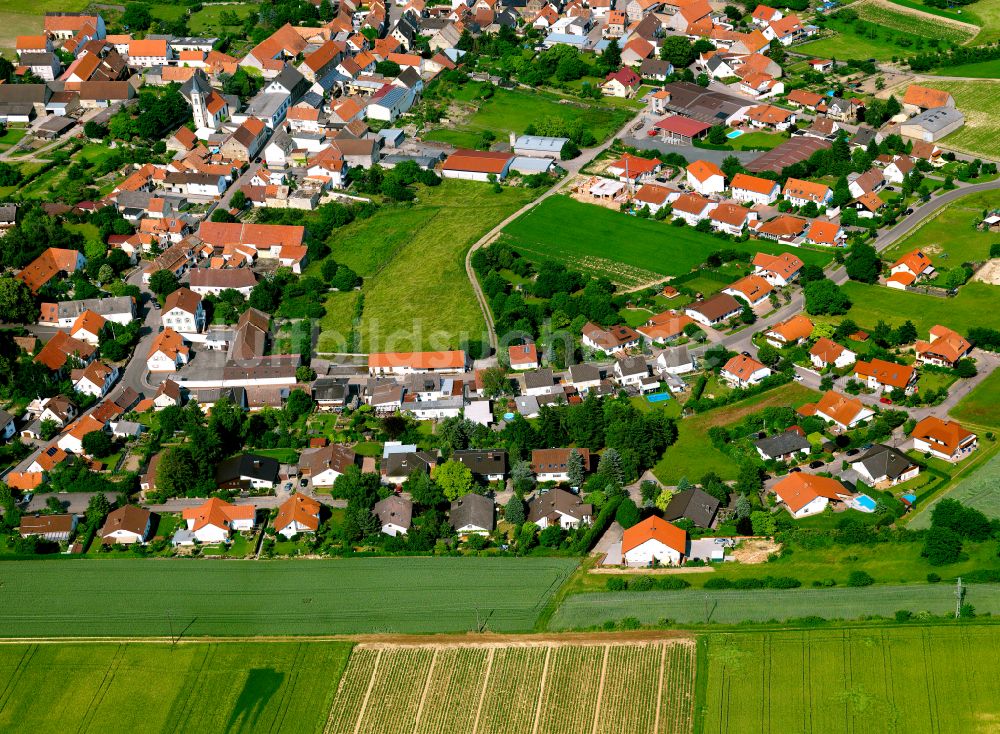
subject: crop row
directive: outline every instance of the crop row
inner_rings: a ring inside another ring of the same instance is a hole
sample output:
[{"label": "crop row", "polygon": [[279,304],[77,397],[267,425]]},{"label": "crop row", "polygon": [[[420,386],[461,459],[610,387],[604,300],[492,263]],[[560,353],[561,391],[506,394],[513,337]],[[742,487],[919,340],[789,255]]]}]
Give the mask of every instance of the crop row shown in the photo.
[{"label": "crop row", "polygon": [[974,35],[971,31],[944,21],[927,19],[909,13],[897,12],[883,6],[872,3],[861,3],[854,6],[858,14],[862,19],[875,23],[886,28],[927,38],[936,38],[949,41],[963,42]]},{"label": "crop row", "polygon": [[410,734],[415,726],[417,712],[435,651],[428,648],[402,648],[392,651],[383,651],[378,675],[372,687],[367,706],[361,719],[357,734]]},{"label": "crop row", "polygon": [[531,731],[535,718],[543,668],[548,650],[542,647],[516,648],[496,649],[479,720],[478,734],[500,734],[513,731]]},{"label": "crop row", "polygon": [[695,698],[695,646],[690,644],[675,644],[667,647],[663,673],[659,734],[687,734],[692,729]]},{"label": "crop row", "polygon": [[424,698],[424,704],[415,730],[417,734],[450,734],[454,732],[469,732],[473,730],[479,700],[485,680],[489,651],[484,648],[461,647],[439,649],[437,653]]},{"label": "crop row", "polygon": [[361,712],[361,707],[372,680],[372,676],[377,674],[376,664],[380,655],[379,651],[362,648],[355,648],[351,655],[347,666],[341,678],[338,690],[334,700],[327,728],[331,734],[352,734]]},{"label": "crop row", "polygon": [[591,731],[594,718],[594,707],[600,693],[601,673],[604,658],[608,650],[606,646],[561,646],[552,649],[550,660],[542,697],[538,731],[543,734],[572,734]]}]

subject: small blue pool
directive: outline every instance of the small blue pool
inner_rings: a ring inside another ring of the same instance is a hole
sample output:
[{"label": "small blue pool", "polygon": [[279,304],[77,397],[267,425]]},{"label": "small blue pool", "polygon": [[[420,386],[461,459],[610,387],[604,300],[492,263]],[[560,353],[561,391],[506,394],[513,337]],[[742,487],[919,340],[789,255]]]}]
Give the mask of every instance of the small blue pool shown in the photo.
[{"label": "small blue pool", "polygon": [[515,413],[509,412],[508,412],[504,414],[504,420],[509,421],[514,419],[515,417]]},{"label": "small blue pool", "polygon": [[734,130],[729,133],[725,136],[729,139],[734,139],[739,137],[744,134],[742,130]]},{"label": "small blue pool", "polygon": [[646,397],[647,401],[651,403],[655,403],[664,402],[672,399],[671,393],[667,392],[662,392],[658,393],[648,394]]},{"label": "small blue pool", "polygon": [[908,493],[901,496],[901,497],[907,504],[912,506],[915,502],[917,498],[915,494]]},{"label": "small blue pool", "polygon": [[876,509],[876,501],[866,494],[862,494],[855,498],[855,502],[861,510],[865,511],[872,512]]}]

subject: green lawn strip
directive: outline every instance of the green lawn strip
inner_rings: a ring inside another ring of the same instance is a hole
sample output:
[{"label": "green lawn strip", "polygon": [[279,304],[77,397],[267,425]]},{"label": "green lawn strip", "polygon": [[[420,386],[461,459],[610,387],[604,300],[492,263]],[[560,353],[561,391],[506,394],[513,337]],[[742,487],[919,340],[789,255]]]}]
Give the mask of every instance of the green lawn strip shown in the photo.
[{"label": "green lawn strip", "polygon": [[698,657],[697,681],[704,675],[704,684],[696,684],[695,731],[701,734],[756,734],[763,731],[776,732],[892,731],[901,732],[974,732],[990,728],[981,723],[1000,718],[1000,703],[988,684],[1000,673],[999,641],[995,626],[972,623],[959,624],[866,626],[861,628],[719,632],[700,638],[706,652]]},{"label": "green lawn strip", "polygon": [[[603,140],[618,130],[627,122],[633,111],[614,107],[603,102],[588,102],[566,98],[548,92],[519,89],[510,90],[497,88],[490,99],[484,100],[455,98],[460,102],[474,103],[475,108],[471,115],[454,126],[440,128],[426,132],[422,137],[427,140],[443,142],[466,146],[474,146],[483,131],[492,131],[499,140],[506,140],[509,133],[522,134],[530,124],[541,122],[547,118],[558,118],[569,122],[582,121],[585,127],[599,140]],[[478,93],[478,87],[466,84],[466,94]]]},{"label": "green lawn strip", "polygon": [[45,645],[5,645],[0,648],[0,674],[6,695],[0,714],[0,729],[7,731],[213,731],[239,733],[261,731],[321,731],[352,645],[344,642],[312,642],[284,643],[242,641],[236,642],[170,645],[145,643],[80,643]]},{"label": "green lawn strip", "polygon": [[[465,632],[475,628],[477,611],[491,630],[502,632],[529,631],[545,603],[574,569],[578,560],[566,558],[393,557],[308,561],[174,561],[62,559],[45,561],[10,561],[4,564],[5,623],[0,634],[8,636],[164,636],[172,626],[188,635],[235,635]],[[112,586],[123,593],[106,593]]]},{"label": "green lawn strip", "polygon": [[206,32],[219,32],[224,30],[237,29],[239,26],[223,26],[220,21],[221,14],[227,11],[235,13],[242,21],[247,17],[256,12],[258,6],[254,4],[241,4],[236,3],[230,4],[204,5],[202,9],[192,14],[188,20],[188,27],[191,33],[202,34]]},{"label": "green lawn strip", "polygon": [[983,325],[983,314],[1000,313],[1000,288],[981,282],[971,282],[961,288],[957,296],[948,299],[919,293],[894,290],[882,286],[850,281],[843,285],[843,290],[851,300],[852,306],[847,316],[865,328],[872,328],[880,319],[893,323],[900,323],[909,318],[922,336],[934,325],[942,324],[963,334],[971,327]]},{"label": "green lawn strip", "polygon": [[674,227],[662,222],[626,216],[616,211],[575,201],[567,196],[559,195],[550,197],[504,228],[504,238],[516,250],[532,260],[555,259],[565,260],[569,266],[608,276],[614,281],[626,284],[648,279],[650,275],[676,276],[684,274],[703,263],[708,254],[721,249],[734,249],[775,254],[792,250],[806,262],[822,266],[830,262],[833,253],[805,248],[790,248],[763,241],[727,242],[689,227]]},{"label": "green lawn strip", "polygon": [[995,370],[974,389],[960,401],[950,413],[951,417],[963,423],[988,427],[994,429],[1000,429],[1000,381],[1000,370]]},{"label": "green lawn strip", "polygon": [[297,462],[299,457],[299,453],[296,449],[288,448],[275,448],[271,449],[252,449],[253,454],[262,456],[272,458],[282,463],[292,464]]},{"label": "green lawn strip", "polygon": [[324,303],[326,312],[320,322],[321,330],[317,346],[317,352],[336,352],[345,350],[352,331],[355,309],[360,294],[353,291],[348,292],[331,292]]},{"label": "green lawn strip", "polygon": [[[678,422],[678,441],[666,450],[663,457],[653,468],[653,472],[660,481],[672,486],[685,476],[693,483],[710,471],[714,471],[725,480],[735,479],[738,466],[733,458],[715,448],[711,443],[707,434],[708,429],[714,426],[729,425],[766,407],[789,405],[795,407],[817,399],[819,394],[795,382],[780,387],[737,403],[710,411]],[[710,393],[710,388],[706,387],[706,394]]]},{"label": "green lawn strip", "polygon": [[[888,61],[894,56],[909,56],[914,54],[914,48],[918,39],[926,41],[926,37],[887,28],[878,28],[877,39],[856,33],[854,24],[841,21],[834,16],[828,19],[825,24],[826,28],[834,31],[834,35],[805,43],[795,47],[795,51],[824,58],[851,59],[863,59],[874,58],[880,61]],[[904,46],[899,43],[900,38],[909,41],[909,46]]]},{"label": "green lawn strip", "polygon": [[[421,206],[435,210],[422,228],[410,230],[403,245],[382,269],[366,280],[363,289],[365,300],[361,323],[362,351],[395,351],[458,348],[467,340],[482,342],[485,338],[485,325],[464,265],[466,250],[491,228],[536,196],[540,192],[521,188],[506,188],[498,195],[486,184],[446,180],[441,186],[421,191]],[[392,213],[372,217],[390,221]]]},{"label": "green lawn strip", "polygon": [[944,76],[975,77],[973,78],[992,79],[1000,77],[1000,60],[993,60],[959,65],[934,69],[928,73],[935,75]]},{"label": "green lawn strip", "polygon": [[916,0],[888,0],[893,4],[941,17],[967,23],[975,22],[970,18],[971,13],[965,15],[927,5]]},{"label": "green lawn strip", "polygon": [[[668,624],[701,625],[708,621],[715,624],[739,624],[745,622],[781,621],[814,616],[832,620],[850,620],[873,616],[891,617],[898,610],[946,615],[955,608],[955,586],[947,583],[924,584],[877,585],[860,588],[838,587],[827,589],[804,588],[787,590],[748,590],[744,591],[699,589],[695,591],[601,592],[568,595],[552,618],[549,629],[560,630],[591,628],[633,617],[646,625]],[[976,584],[969,586],[966,598],[981,613],[1000,613],[1000,584]]]},{"label": "green lawn strip", "polygon": [[996,205],[996,195],[989,191],[962,197],[940,209],[937,214],[922,223],[917,229],[882,252],[883,261],[891,262],[919,247],[934,261],[935,265],[946,268],[958,266],[967,261],[981,261],[989,258],[989,246],[997,240],[996,236],[976,229],[976,225],[982,220],[982,211]]},{"label": "green lawn strip", "polygon": [[968,21],[974,22],[981,27],[980,33],[974,38],[972,43],[977,45],[992,42],[1000,39],[1000,0],[979,0],[972,6],[964,6],[961,13],[966,16]]}]

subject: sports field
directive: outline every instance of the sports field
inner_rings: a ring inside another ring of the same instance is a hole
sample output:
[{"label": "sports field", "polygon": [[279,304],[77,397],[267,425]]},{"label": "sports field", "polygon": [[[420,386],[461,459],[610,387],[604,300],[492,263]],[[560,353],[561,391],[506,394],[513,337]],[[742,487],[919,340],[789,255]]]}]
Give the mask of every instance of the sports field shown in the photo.
[{"label": "sports field", "polygon": [[931,83],[934,87],[951,93],[959,110],[964,114],[966,125],[947,136],[941,142],[942,146],[954,148],[961,151],[994,159],[1000,158],[1000,145],[997,140],[1000,135],[1000,121],[996,114],[996,100],[1000,92],[1000,81],[957,81],[936,79]]},{"label": "sports field", "polygon": [[572,644],[548,642],[487,645],[408,646],[356,645],[335,698],[326,732],[330,734],[449,734],[458,732],[560,734],[600,732],[627,732],[631,734],[687,734],[691,729],[694,701],[695,646],[690,639],[639,643]]},{"label": "sports field", "polygon": [[238,642],[228,643],[167,644],[133,643],[0,645],[0,731],[62,734],[66,732],[143,732],[148,734],[182,732],[288,732],[292,734],[321,731],[351,648],[350,644],[334,642]]},{"label": "sports field", "polygon": [[962,197],[940,209],[937,214],[923,223],[915,230],[885,250],[880,257],[890,263],[914,249],[921,248],[934,262],[936,267],[945,268],[955,267],[965,262],[989,260],[990,245],[998,240],[996,235],[976,229],[976,225],[982,220],[982,212],[997,205],[998,198],[996,192],[985,192]]},{"label": "sports field", "polygon": [[[947,584],[913,584],[900,586],[876,585],[863,588],[839,587],[828,589],[803,588],[787,590],[719,590],[580,593],[568,595],[555,612],[549,627],[556,630],[591,628],[630,617],[646,624],[657,624],[664,620],[685,624],[761,622],[773,620],[779,621],[814,616],[830,619],[857,619],[871,615],[891,617],[898,610],[904,609],[916,613],[926,611],[936,615],[946,615],[955,608],[954,586]],[[967,599],[979,613],[1000,613],[1000,585],[977,585],[969,586]]]},{"label": "sports field", "polygon": [[572,123],[579,121],[601,142],[617,131],[632,117],[633,111],[614,107],[601,101],[587,102],[577,99],[566,101],[556,95],[537,90],[495,88],[491,97],[486,100],[462,100],[463,93],[475,92],[479,85],[468,84],[459,91],[453,106],[459,111],[455,124],[428,131],[422,137],[427,140],[450,143],[460,147],[475,147],[484,131],[491,131],[499,141],[505,142],[511,132],[522,134],[528,125],[552,118],[557,118]]},{"label": "sports field", "polygon": [[[361,351],[400,351],[460,348],[463,339],[485,340],[485,324],[463,264],[466,250],[493,227],[541,192],[524,188],[506,188],[498,195],[485,183],[446,180],[434,188],[419,187],[417,202],[411,206],[385,206],[370,218],[335,231],[329,243],[333,258],[354,268],[363,278],[364,307],[361,322]],[[335,351],[339,342],[333,329],[319,341],[319,351]]]},{"label": "sports field", "polygon": [[531,630],[545,603],[577,565],[575,559],[529,558],[396,557],[305,561],[238,561],[62,560],[6,562],[3,567],[4,622],[0,634],[8,637],[113,635],[162,636],[174,631],[186,635],[227,635],[460,632],[481,628],[507,632]]},{"label": "sports field", "polygon": [[995,731],[1000,717],[1000,699],[995,694],[1000,665],[1000,638],[995,627],[967,625],[959,627],[908,627],[731,634],[714,634],[706,637],[705,705],[699,709],[699,730],[707,734],[767,734],[835,732],[894,732],[910,734],[966,734]]},{"label": "sports field", "polygon": [[922,335],[937,323],[963,333],[971,327],[983,325],[983,314],[1000,313],[1000,288],[980,282],[971,282],[961,288],[955,298],[943,298],[919,293],[900,291],[877,285],[870,285],[854,281],[849,281],[841,286],[852,302],[852,307],[847,315],[863,328],[872,328],[880,318],[897,324],[907,319],[912,321]]},{"label": "sports field", "polygon": [[832,253],[804,248],[785,248],[768,242],[756,241],[742,243],[728,242],[689,227],[678,228],[665,223],[633,217],[602,207],[579,202],[567,196],[551,196],[504,228],[504,238],[516,251],[533,260],[554,258],[565,262],[568,266],[598,275],[603,275],[624,286],[636,285],[664,276],[681,275],[700,265],[711,252],[726,248],[755,252],[762,251],[774,254],[792,250],[807,263],[826,265],[832,258]]}]

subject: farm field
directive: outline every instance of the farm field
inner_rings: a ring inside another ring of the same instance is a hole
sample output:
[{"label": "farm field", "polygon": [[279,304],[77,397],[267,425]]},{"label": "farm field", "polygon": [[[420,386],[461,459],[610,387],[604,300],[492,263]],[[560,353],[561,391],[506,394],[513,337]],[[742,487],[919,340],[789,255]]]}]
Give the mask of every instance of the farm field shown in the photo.
[{"label": "farm field", "polygon": [[820,394],[797,383],[791,383],[731,405],[709,411],[678,422],[678,440],[667,449],[663,457],[653,468],[653,472],[662,483],[673,486],[684,476],[694,482],[712,470],[725,480],[732,480],[736,478],[738,466],[734,460],[714,447],[707,436],[708,429],[714,426],[727,425],[737,422],[746,415],[766,407],[787,405],[795,407],[817,399]]},{"label": "farm field", "polygon": [[890,5],[869,1],[856,3],[851,6],[862,19],[891,30],[925,38],[938,38],[947,42],[963,43],[976,35],[979,30],[962,21],[958,22],[947,19],[942,20],[902,9],[894,9]]},{"label": "farm field", "polygon": [[[333,258],[352,267],[365,278],[360,351],[406,351],[416,349],[459,348],[464,340],[474,342],[485,338],[485,325],[464,267],[465,253],[475,240],[541,192],[522,188],[506,188],[496,195],[487,184],[446,180],[436,187],[418,189],[418,202],[407,209],[388,205],[370,218],[335,231],[329,242]],[[321,337],[319,349],[327,352],[338,340]],[[477,216],[468,216],[473,209]]]},{"label": "farm field", "polygon": [[883,260],[891,263],[903,255],[920,247],[934,261],[936,266],[947,268],[957,266],[966,261],[982,261],[988,259],[990,244],[996,240],[996,236],[976,229],[976,225],[982,218],[982,211],[996,205],[997,197],[992,191],[962,197],[942,208],[937,215],[921,224],[917,229],[885,250],[881,256]]},{"label": "farm field", "polygon": [[[679,228],[660,222],[632,217],[598,206],[581,203],[567,196],[559,195],[550,197],[505,227],[503,237],[516,251],[535,261],[552,258],[564,260],[568,266],[597,275],[604,275],[620,285],[629,286],[654,280],[658,276],[678,276],[703,263],[708,254],[719,249],[731,248],[754,252],[761,251],[776,254],[790,249],[762,241],[727,242],[689,227]],[[830,262],[833,253],[794,247],[796,254],[808,263],[822,266]]]},{"label": "farm field", "polygon": [[961,422],[996,429],[1000,427],[1000,370],[995,370],[971,392],[963,398],[951,412],[951,417]]},{"label": "farm field", "polygon": [[[949,499],[954,499],[967,506],[976,508],[992,519],[1000,519],[1000,453],[996,453],[989,461],[963,480],[952,490],[945,495]],[[933,502],[908,524],[909,528],[918,529],[929,527]]]},{"label": "farm field", "polygon": [[[601,142],[622,127],[633,114],[632,110],[617,108],[601,102],[588,103],[577,99],[564,103],[561,97],[547,92],[518,89],[512,90],[497,88],[489,100],[475,100],[467,107],[468,117],[449,127],[442,127],[428,131],[422,137],[426,140],[450,143],[459,147],[476,147],[481,134],[485,131],[491,131],[499,141],[506,141],[511,132],[522,134],[529,124],[540,122],[547,118],[557,118],[570,122],[580,121]],[[466,107],[466,103],[455,101],[459,107]]]},{"label": "farm field", "polygon": [[[797,52],[824,58],[851,59],[864,59],[873,58],[879,61],[888,61],[894,56],[907,56],[912,55],[917,42],[926,42],[928,37],[900,31],[884,29],[870,21],[863,24],[866,32],[859,34],[854,23],[843,22],[834,15],[826,20],[825,27],[835,33],[833,35],[795,46]],[[905,46],[898,42],[903,39],[910,44]]]},{"label": "farm field", "polygon": [[872,328],[880,318],[895,324],[908,319],[913,322],[921,336],[936,324],[942,324],[963,333],[971,327],[982,325],[983,314],[1000,313],[1000,288],[980,282],[971,282],[961,288],[955,298],[943,298],[917,293],[894,290],[882,286],[865,284],[855,281],[850,281],[841,286],[852,302],[852,307],[846,316],[854,320],[863,328]]},{"label": "farm field", "polygon": [[974,7],[968,6],[963,7],[963,15],[967,15],[973,22],[980,26],[980,32],[972,42],[976,44],[983,44],[1000,40],[1000,0],[977,0]]},{"label": "farm field", "polygon": [[219,33],[228,29],[235,29],[235,26],[223,26],[220,22],[220,15],[227,10],[233,12],[242,20],[257,11],[255,4],[234,4],[205,5],[201,10],[192,14],[188,20],[189,31],[194,34]]},{"label": "farm field", "polygon": [[952,66],[929,71],[928,73],[938,76],[954,76],[969,77],[987,79],[993,79],[1000,78],[1000,60],[986,61]]},{"label": "farm field", "polygon": [[967,625],[956,627],[901,627],[866,629],[823,630],[711,635],[706,640],[705,704],[698,710],[699,730],[709,734],[867,731],[953,734],[991,731],[1000,714],[994,683],[1000,668],[996,627]]},{"label": "farm field", "polygon": [[47,733],[127,731],[158,732],[301,732],[321,730],[338,681],[349,655],[351,644],[338,642],[291,642],[279,643],[243,641],[231,643],[165,644],[133,643],[13,644],[0,647],[0,730]]},{"label": "farm field", "polygon": [[943,139],[942,145],[972,154],[983,155],[990,158],[1000,157],[1000,146],[997,141],[1000,134],[1000,121],[996,114],[996,100],[1000,92],[1000,81],[969,81],[933,80],[934,87],[951,93],[957,106],[965,115],[965,125]]},{"label": "farm field", "polygon": [[320,323],[321,331],[316,349],[321,352],[332,352],[345,351],[348,346],[349,339],[352,329],[356,304],[359,294],[355,292],[333,292],[328,295],[325,305],[326,312]]},{"label": "farm field", "polygon": [[112,635],[159,636],[168,634],[171,627],[186,635],[224,635],[460,632],[475,629],[478,622],[497,632],[530,631],[546,602],[577,565],[574,559],[538,558],[470,558],[396,557],[313,561],[197,561],[159,562],[144,560],[61,560],[10,562],[4,564],[5,619],[2,636],[65,636]]},{"label": "farm field", "polygon": [[449,734],[453,732],[537,732],[541,734],[568,732],[619,731],[634,734],[687,734],[691,729],[694,703],[695,645],[689,640],[629,643],[567,644],[557,642],[493,645],[391,646],[361,644],[355,647],[334,699],[327,730],[331,734]]},{"label": "farm field", "polygon": [[[840,587],[825,589],[803,588],[787,590],[723,590],[623,592],[602,592],[569,594],[558,608],[548,626],[551,630],[590,629],[629,617],[648,625],[657,624],[665,620],[681,624],[736,624],[748,622],[784,621],[811,616],[850,620],[874,615],[892,617],[898,609],[944,615],[954,612],[955,590],[952,584],[936,584],[876,585],[862,588]],[[980,613],[1000,613],[1000,585],[977,584],[969,586],[966,599]]]}]

